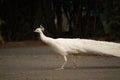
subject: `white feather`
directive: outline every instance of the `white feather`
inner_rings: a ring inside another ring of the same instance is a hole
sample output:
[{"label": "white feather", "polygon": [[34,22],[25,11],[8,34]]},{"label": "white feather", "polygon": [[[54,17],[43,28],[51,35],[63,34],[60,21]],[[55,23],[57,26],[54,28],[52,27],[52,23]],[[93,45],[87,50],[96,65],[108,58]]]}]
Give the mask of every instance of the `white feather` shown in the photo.
[{"label": "white feather", "polygon": [[[41,28],[37,28],[34,32],[36,32],[40,34],[40,36],[41,40],[49,46],[57,53],[65,57],[64,58],[65,60],[66,55],[71,54],[82,54],[80,53],[86,54],[90,54],[88,53],[93,54],[91,53],[96,54],[104,54],[111,55],[115,56],[120,57],[120,45],[119,43],[109,42],[103,41],[99,41],[87,39],[81,39],[77,38],[75,39],[61,38],[55,39],[48,37],[46,37],[43,33]],[[61,68],[65,67],[64,66],[64,64],[63,64]]]},{"label": "white feather", "polygon": [[[55,39],[53,47],[55,51],[59,53],[59,52],[58,52],[60,48],[60,52],[63,51],[61,52],[65,52],[64,53],[60,53],[61,55],[74,54],[78,54],[83,53],[88,54],[86,53],[100,54],[104,54],[111,55],[115,56],[120,57],[120,44],[111,42],[99,41],[94,40],[82,39]],[[55,44],[55,48],[54,46]]]}]

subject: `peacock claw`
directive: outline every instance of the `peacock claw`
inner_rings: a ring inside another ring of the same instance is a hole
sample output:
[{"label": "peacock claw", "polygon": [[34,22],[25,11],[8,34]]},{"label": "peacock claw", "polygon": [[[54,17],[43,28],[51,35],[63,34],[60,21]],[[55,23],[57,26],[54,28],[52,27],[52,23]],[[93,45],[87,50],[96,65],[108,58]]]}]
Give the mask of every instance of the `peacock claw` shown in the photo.
[{"label": "peacock claw", "polygon": [[65,69],[63,68],[56,68],[58,69],[55,69],[59,71]]}]

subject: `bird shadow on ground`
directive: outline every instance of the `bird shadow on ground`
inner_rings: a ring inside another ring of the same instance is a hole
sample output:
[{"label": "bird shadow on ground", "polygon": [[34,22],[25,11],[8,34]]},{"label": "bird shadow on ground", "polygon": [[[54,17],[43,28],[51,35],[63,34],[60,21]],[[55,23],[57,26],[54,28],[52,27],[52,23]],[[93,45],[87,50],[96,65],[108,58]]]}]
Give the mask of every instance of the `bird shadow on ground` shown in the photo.
[{"label": "bird shadow on ground", "polygon": [[[120,69],[120,66],[82,66],[80,67],[75,68],[71,67],[65,67],[64,70],[85,70],[86,68],[86,70],[90,69],[88,70],[101,69]],[[40,69],[45,70],[56,70],[58,68],[56,67],[43,67]]]},{"label": "bird shadow on ground", "polygon": [[76,69],[120,69],[120,66],[91,66],[85,67],[87,66],[83,67],[79,67]]}]

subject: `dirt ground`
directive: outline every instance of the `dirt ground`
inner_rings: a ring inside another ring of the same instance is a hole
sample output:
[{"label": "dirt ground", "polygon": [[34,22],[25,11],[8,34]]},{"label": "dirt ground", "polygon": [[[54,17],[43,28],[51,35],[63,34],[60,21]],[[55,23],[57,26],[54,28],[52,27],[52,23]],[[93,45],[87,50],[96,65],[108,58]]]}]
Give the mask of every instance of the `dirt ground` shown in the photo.
[{"label": "dirt ground", "polygon": [[5,45],[0,46],[0,80],[120,80],[120,58],[111,57],[97,56],[78,56],[78,67],[77,69],[73,69],[72,59],[72,55],[68,56],[68,62],[65,67],[65,70],[59,71],[54,70],[59,67],[60,67],[63,62],[63,58],[62,57],[55,54],[54,53],[51,49],[40,42],[38,41],[27,41],[25,42],[11,42],[5,43]]},{"label": "dirt ground", "polygon": [[40,41],[39,40],[37,41],[23,41],[9,42],[5,42],[4,44],[0,43],[0,48],[9,48],[22,47],[30,47],[35,46],[33,47],[38,46],[42,46],[46,44],[44,44]]}]

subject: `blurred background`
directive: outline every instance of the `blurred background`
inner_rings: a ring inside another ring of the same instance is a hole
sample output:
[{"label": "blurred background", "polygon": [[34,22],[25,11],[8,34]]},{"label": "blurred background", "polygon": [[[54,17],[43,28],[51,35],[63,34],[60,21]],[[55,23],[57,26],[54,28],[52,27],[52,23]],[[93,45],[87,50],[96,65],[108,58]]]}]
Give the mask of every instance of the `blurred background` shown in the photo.
[{"label": "blurred background", "polygon": [[8,41],[19,41],[32,40],[36,40],[37,38],[37,36],[33,31],[41,24],[45,27],[46,31],[45,30],[46,35],[47,35],[54,38],[61,38],[59,37],[66,38],[90,38],[102,40],[113,41],[119,41],[120,39],[120,0],[0,0],[0,37],[1,41],[3,40],[7,42]]}]

